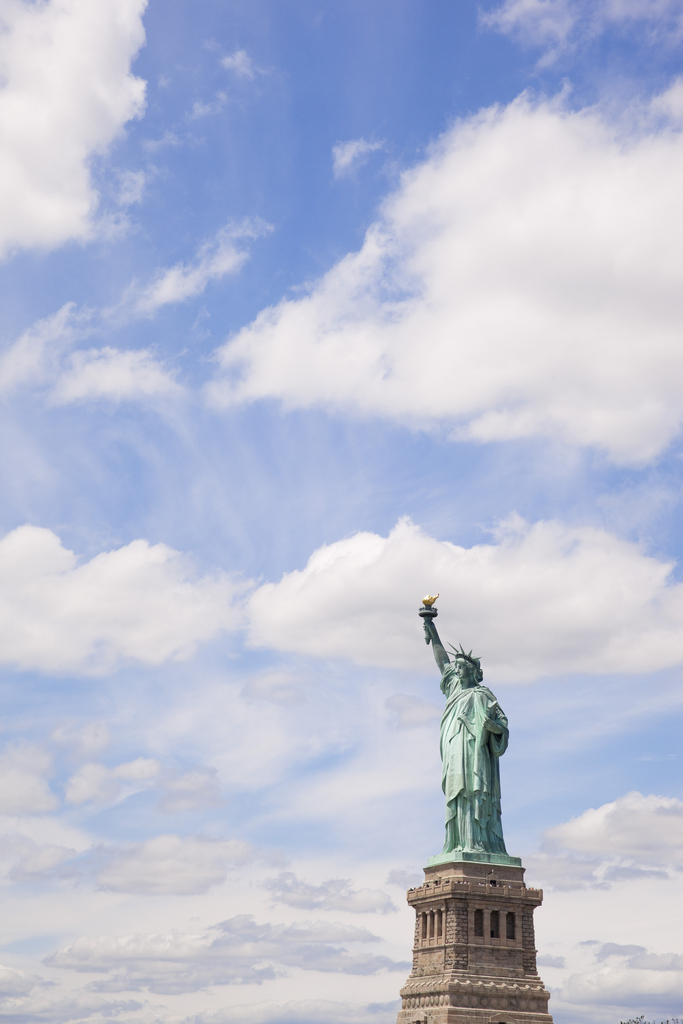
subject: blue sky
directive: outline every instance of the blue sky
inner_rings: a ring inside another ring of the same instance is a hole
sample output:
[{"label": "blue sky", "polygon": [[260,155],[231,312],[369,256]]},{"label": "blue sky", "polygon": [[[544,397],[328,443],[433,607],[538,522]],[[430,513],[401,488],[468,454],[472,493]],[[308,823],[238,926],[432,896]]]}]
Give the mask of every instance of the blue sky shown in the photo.
[{"label": "blue sky", "polygon": [[442,844],[443,814],[438,754],[439,678],[416,613],[422,594],[439,591],[441,635],[475,650],[511,724],[511,743],[501,765],[506,843],[546,895],[536,919],[540,968],[558,1024],[609,1024],[635,1015],[680,1016],[683,994],[679,917],[683,836],[680,755],[683,602],[681,513],[683,165],[682,0],[507,0],[483,3],[404,0],[165,0],[4,0],[0,3],[1,329],[0,695],[1,1021],[151,1024],[391,1024],[409,965],[413,923],[403,893]]}]

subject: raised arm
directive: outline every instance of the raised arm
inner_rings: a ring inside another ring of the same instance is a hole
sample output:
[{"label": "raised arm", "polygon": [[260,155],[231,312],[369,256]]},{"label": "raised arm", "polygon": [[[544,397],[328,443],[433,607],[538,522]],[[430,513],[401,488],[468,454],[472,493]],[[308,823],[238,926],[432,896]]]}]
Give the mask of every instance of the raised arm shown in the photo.
[{"label": "raised arm", "polygon": [[443,646],[436,628],[433,619],[425,616],[423,620],[426,640],[428,644],[431,642],[435,659],[442,674],[444,670],[450,663],[448,655]]}]

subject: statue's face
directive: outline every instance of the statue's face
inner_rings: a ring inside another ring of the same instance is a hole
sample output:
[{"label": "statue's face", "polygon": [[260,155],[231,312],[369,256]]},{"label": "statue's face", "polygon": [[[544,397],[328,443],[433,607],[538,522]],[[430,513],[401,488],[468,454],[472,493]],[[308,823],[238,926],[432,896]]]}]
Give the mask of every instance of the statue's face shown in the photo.
[{"label": "statue's face", "polygon": [[473,666],[465,660],[461,659],[456,659],[455,666],[456,673],[461,683],[464,687],[468,687],[476,685],[476,681],[473,674]]}]

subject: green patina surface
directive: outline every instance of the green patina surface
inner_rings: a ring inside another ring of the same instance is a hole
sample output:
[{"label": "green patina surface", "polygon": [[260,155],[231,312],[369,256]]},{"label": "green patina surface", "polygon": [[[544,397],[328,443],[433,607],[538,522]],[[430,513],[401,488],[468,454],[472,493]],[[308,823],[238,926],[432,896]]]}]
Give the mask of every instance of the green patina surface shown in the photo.
[{"label": "green patina surface", "polygon": [[482,683],[483,675],[479,660],[461,650],[454,652],[452,660],[444,648],[434,623],[436,608],[423,608],[420,612],[424,622],[426,642],[431,644],[441,675],[441,689],[447,699],[441,722],[440,744],[442,763],[442,786],[446,801],[445,841],[442,853],[428,861],[429,865],[461,860],[520,866],[521,859],[507,855],[502,831],[499,759],[507,748],[509,733],[507,719],[493,693]]},{"label": "green patina surface", "polygon": [[473,852],[461,851],[443,853],[429,858],[427,862],[427,866],[435,866],[440,864],[464,862],[472,862],[521,867],[522,863],[521,858],[505,854],[493,854],[480,851]]}]

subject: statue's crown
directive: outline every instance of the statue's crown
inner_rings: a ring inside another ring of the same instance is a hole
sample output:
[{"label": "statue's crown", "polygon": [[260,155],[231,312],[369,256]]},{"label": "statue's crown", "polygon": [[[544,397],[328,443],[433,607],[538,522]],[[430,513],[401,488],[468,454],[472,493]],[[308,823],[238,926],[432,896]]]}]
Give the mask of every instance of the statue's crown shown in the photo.
[{"label": "statue's crown", "polygon": [[483,678],[483,672],[481,668],[480,658],[474,657],[471,650],[469,653],[465,652],[462,646],[462,644],[459,649],[450,644],[448,645],[454,653],[456,659],[461,659],[466,661],[472,665],[475,670],[476,677],[480,683]]}]

